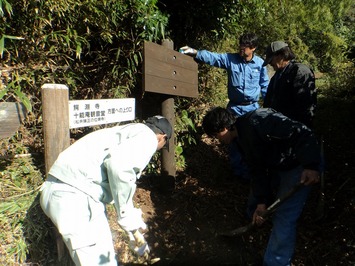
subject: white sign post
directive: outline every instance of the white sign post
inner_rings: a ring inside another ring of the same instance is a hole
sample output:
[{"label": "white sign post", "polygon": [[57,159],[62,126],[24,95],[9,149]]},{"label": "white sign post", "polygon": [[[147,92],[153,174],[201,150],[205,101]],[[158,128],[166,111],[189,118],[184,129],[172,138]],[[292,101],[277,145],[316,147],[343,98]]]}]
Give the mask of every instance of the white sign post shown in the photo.
[{"label": "white sign post", "polygon": [[135,98],[114,99],[80,100],[73,100],[69,101],[69,90],[67,86],[62,84],[44,84],[42,87],[42,93],[43,125],[45,153],[46,173],[47,173],[59,154],[61,152],[70,145],[70,129],[75,128],[135,120]]},{"label": "white sign post", "polygon": [[87,100],[73,100],[69,101],[69,126],[71,129],[74,128],[91,126],[119,122],[133,120],[135,119],[135,98],[125,98],[123,99],[109,99]]}]

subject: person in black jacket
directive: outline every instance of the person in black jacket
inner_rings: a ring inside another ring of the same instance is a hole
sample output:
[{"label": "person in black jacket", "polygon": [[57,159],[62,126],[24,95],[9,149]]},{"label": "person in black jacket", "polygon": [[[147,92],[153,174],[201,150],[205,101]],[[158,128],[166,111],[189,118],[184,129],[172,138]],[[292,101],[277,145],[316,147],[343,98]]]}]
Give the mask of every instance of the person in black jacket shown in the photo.
[{"label": "person in black jacket", "polygon": [[264,258],[264,265],[290,265],[293,255],[296,236],[296,224],[308,196],[312,184],[319,183],[320,149],[317,140],[312,131],[302,123],[292,120],[280,113],[270,108],[261,108],[236,118],[228,109],[217,107],[207,112],[203,120],[202,126],[205,132],[209,136],[218,138],[221,143],[230,144],[235,140],[246,161],[250,172],[252,192],[257,202],[255,210],[252,215],[253,223],[262,224],[263,220],[260,214],[265,211],[273,196],[281,197],[298,183],[303,183],[304,187],[279,207],[273,216],[273,226]]},{"label": "person in black jacket", "polygon": [[270,64],[276,72],[270,81],[264,101],[263,107],[268,108],[272,108],[290,118],[303,123],[312,129],[317,101],[317,97],[314,72],[307,66],[295,61],[295,56],[288,44],[282,41],[274,41],[266,48],[266,57],[263,66]]}]

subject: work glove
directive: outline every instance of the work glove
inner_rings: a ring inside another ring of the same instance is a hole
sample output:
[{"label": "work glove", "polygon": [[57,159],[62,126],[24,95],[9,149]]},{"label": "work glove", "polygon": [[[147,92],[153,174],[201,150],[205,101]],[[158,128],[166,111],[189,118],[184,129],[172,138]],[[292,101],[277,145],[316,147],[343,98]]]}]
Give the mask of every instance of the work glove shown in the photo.
[{"label": "work glove", "polygon": [[150,251],[150,249],[142,233],[139,232],[139,230],[134,230],[136,231],[130,231],[128,232],[129,240],[129,246],[138,256],[142,257],[146,260],[148,260]]},{"label": "work glove", "polygon": [[141,229],[145,230],[147,227],[142,218],[142,212],[140,209],[136,208],[130,208],[123,213],[125,214],[121,214],[121,218],[117,221],[122,228],[123,229],[128,232],[133,231],[135,231],[141,228]]},{"label": "work glove", "polygon": [[179,52],[187,55],[195,57],[197,54],[197,50],[188,46],[183,46],[185,47],[181,47],[179,50]]}]

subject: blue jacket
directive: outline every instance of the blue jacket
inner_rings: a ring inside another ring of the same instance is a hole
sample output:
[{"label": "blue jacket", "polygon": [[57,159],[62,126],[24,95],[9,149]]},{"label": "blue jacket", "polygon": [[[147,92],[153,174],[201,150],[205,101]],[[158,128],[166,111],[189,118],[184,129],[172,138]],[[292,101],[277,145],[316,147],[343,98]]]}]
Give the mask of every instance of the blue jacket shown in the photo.
[{"label": "blue jacket", "polygon": [[[254,55],[251,61],[247,62],[237,53],[215,53],[204,50],[199,50],[195,58],[196,60],[219,68],[226,69],[228,74],[228,96],[229,100],[228,107],[232,109],[237,106],[248,106],[248,103],[257,103],[260,97],[260,95],[265,96],[269,80],[266,67],[262,67],[263,59],[258,56]],[[256,105],[254,109],[259,108]]]}]

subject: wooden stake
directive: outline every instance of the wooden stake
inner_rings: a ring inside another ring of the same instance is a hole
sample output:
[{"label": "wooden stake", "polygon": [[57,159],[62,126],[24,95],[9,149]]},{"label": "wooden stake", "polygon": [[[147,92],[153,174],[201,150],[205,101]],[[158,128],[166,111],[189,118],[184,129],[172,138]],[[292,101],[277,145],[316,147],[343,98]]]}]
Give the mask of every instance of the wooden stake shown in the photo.
[{"label": "wooden stake", "polygon": [[70,145],[69,116],[69,91],[67,86],[59,84],[44,84],[42,87],[42,114],[43,124],[45,165],[46,175],[48,172],[60,153]]},{"label": "wooden stake", "polygon": [[[173,129],[171,141],[170,139],[169,144],[169,151],[165,149],[162,152],[162,175],[165,176],[174,177],[175,179],[176,172],[175,155],[174,132],[175,118],[174,103],[174,99],[173,97],[169,97],[162,102],[162,115],[168,119]],[[163,40],[162,45],[170,49],[173,49],[173,42],[169,40]]]}]

